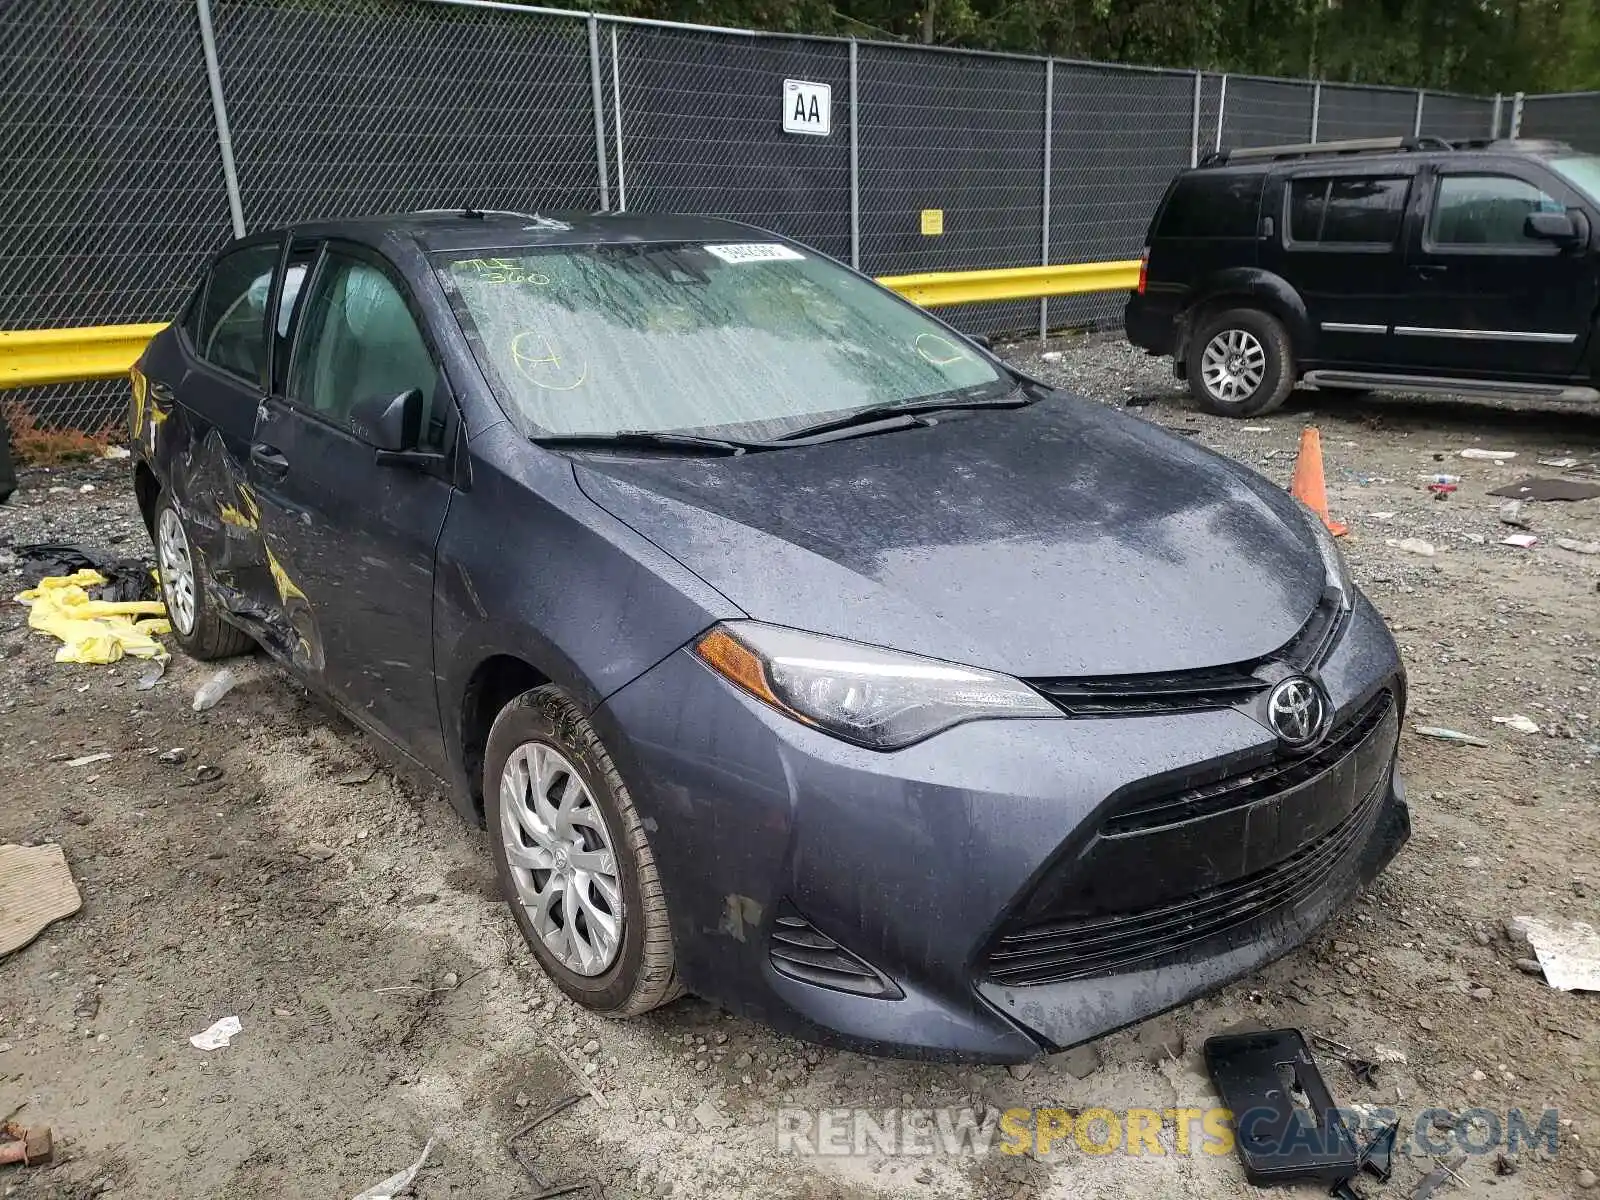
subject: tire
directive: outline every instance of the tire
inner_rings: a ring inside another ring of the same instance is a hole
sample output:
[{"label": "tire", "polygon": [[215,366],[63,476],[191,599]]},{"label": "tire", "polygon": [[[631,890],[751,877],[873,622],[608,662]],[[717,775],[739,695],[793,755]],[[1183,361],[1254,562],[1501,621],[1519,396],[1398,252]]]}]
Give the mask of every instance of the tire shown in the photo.
[{"label": "tire", "polygon": [[[492,726],[485,755],[483,793],[496,873],[512,914],[543,970],[569,998],[599,1014],[620,1019],[639,1015],[680,996],[668,911],[646,832],[626,786],[592,725],[559,687],[545,686],[521,694],[503,709]],[[617,919],[607,956],[606,917]],[[532,798],[536,792],[545,798],[535,811]],[[516,796],[523,796],[519,819]]]},{"label": "tire", "polygon": [[192,659],[207,661],[237,656],[249,652],[255,646],[250,636],[226,621],[221,615],[207,588],[208,579],[203,557],[193,554],[180,516],[168,493],[164,492],[157,498],[152,514],[152,534],[156,547],[162,593],[174,639]]},{"label": "tire", "polygon": [[[1203,408],[1218,415],[1235,418],[1249,418],[1274,411],[1285,401],[1293,387],[1295,375],[1292,350],[1285,327],[1274,317],[1258,309],[1236,308],[1203,317],[1193,332],[1186,353],[1187,378],[1192,394]],[[1211,357],[1212,379],[1207,379],[1207,357]]]}]

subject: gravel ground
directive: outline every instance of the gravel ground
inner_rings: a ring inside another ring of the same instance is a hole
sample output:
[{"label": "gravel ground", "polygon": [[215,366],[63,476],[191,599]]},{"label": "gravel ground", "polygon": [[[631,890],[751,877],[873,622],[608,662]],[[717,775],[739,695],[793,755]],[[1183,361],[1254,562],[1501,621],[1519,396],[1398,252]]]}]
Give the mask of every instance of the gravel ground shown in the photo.
[{"label": "gravel ground", "polygon": [[[495,893],[485,834],[463,826],[425,782],[395,774],[356,730],[259,658],[238,664],[244,681],[211,712],[193,713],[189,699],[212,669],[179,658],[153,691],[135,688],[144,665],[60,666],[14,604],[0,611],[0,842],[60,842],[84,891],[85,908],[0,965],[0,1114],[55,1128],[60,1164],[42,1169],[0,1168],[0,1195],[24,1197],[346,1197],[413,1162],[430,1136],[438,1139],[413,1191],[419,1197],[525,1198],[539,1191],[516,1154],[559,1183],[594,1181],[605,1196],[1106,1198],[1253,1195],[1232,1155],[1167,1153],[1089,1155],[1069,1141],[1047,1155],[804,1156],[778,1145],[778,1109],[1042,1106],[1168,1109],[1214,1102],[1198,1051],[1205,1036],[1241,1022],[1293,1026],[1330,1037],[1383,1064],[1369,1086],[1322,1051],[1325,1077],[1343,1102],[1396,1108],[1408,1133],[1423,1109],[1561,1110],[1558,1152],[1470,1156],[1439,1195],[1534,1197],[1577,1194],[1600,1167],[1600,1001],[1521,972],[1502,925],[1517,913],[1600,924],[1599,558],[1555,548],[1555,537],[1600,541],[1600,500],[1528,505],[1534,549],[1507,547],[1490,489],[1528,473],[1561,474],[1538,459],[1600,459],[1600,424],[1591,414],[1389,397],[1344,400],[1306,391],[1273,417],[1235,424],[1194,412],[1166,366],[1115,340],[1087,339],[1007,351],[1040,376],[1188,435],[1286,484],[1302,426],[1321,426],[1333,511],[1353,528],[1345,549],[1359,581],[1396,630],[1414,689],[1403,752],[1416,835],[1388,873],[1307,947],[1225,991],[1028,1071],[890,1062],[801,1045],[691,997],[632,1023],[604,1022],[569,1004],[541,977]],[[148,552],[121,462],[24,475],[22,492],[0,512],[0,583],[23,587],[5,547],[49,539]],[[1414,1144],[1386,1188],[1363,1183],[1367,1195],[1408,1196],[1434,1163]],[[245,1028],[229,1048],[202,1054],[187,1037],[229,1014]],[[1434,741],[1408,731],[1413,722],[1455,728],[1488,741],[1484,748]],[[583,1098],[508,1146],[508,1138],[567,1093]],[[1449,500],[1433,501],[1422,478],[1442,471],[1464,477]],[[1506,465],[1460,459],[1469,445],[1516,451]],[[1520,734],[1493,717],[1527,715],[1540,732]],[[1409,537],[1432,543],[1432,558],[1388,544]],[[78,768],[67,760],[102,750],[113,759]]]}]

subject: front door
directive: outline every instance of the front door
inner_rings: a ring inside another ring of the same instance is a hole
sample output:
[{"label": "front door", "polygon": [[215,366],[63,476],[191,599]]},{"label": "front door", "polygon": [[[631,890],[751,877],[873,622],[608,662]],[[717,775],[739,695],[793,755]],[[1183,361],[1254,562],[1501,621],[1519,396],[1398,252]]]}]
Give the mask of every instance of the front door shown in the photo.
[{"label": "front door", "polygon": [[1431,179],[1431,198],[1408,253],[1405,293],[1395,325],[1395,342],[1401,365],[1426,373],[1493,378],[1559,379],[1577,372],[1597,300],[1597,275],[1592,257],[1525,234],[1525,218],[1532,212],[1566,212],[1567,206],[1547,188],[1511,174],[1486,171],[1442,170]]},{"label": "front door", "polygon": [[354,247],[332,244],[323,251],[302,298],[285,370],[259,412],[252,450],[252,469],[277,588],[297,634],[296,664],[354,715],[431,767],[444,767],[433,667],[432,610],[434,551],[453,491],[448,477],[406,466],[379,465],[375,448],[352,431],[351,412],[356,402],[422,388],[428,404],[425,437],[436,449],[455,436],[454,414],[443,377],[398,275],[377,257]]}]

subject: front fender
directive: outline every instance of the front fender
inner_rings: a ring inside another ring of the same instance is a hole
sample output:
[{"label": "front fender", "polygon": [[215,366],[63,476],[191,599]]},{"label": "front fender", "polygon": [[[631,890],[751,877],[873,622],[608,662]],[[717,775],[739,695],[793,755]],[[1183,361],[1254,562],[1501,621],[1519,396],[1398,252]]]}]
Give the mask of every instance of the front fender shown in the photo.
[{"label": "front fender", "polygon": [[565,689],[586,713],[718,620],[743,617],[742,611],[681,564],[591,501],[578,487],[569,460],[528,444],[507,425],[486,432],[472,443],[472,486],[454,498],[437,549],[434,582],[434,624],[436,679],[446,749],[458,788],[470,786],[464,765],[463,702],[474,671],[488,659],[502,655],[518,659]]}]

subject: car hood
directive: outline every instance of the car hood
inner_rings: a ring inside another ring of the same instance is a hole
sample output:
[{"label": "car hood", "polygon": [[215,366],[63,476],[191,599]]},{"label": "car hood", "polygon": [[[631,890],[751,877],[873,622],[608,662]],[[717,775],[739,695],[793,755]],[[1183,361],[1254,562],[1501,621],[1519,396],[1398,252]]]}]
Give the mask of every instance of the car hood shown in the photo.
[{"label": "car hood", "polygon": [[1311,617],[1325,584],[1321,559],[1293,500],[1259,476],[1158,427],[1087,401],[1057,393],[1024,409],[947,414],[937,425],[791,449],[727,457],[575,455],[578,483],[591,499],[684,564],[755,619],[1031,677],[1103,675],[1196,669],[1252,660],[1284,647]]}]

